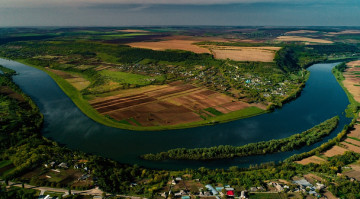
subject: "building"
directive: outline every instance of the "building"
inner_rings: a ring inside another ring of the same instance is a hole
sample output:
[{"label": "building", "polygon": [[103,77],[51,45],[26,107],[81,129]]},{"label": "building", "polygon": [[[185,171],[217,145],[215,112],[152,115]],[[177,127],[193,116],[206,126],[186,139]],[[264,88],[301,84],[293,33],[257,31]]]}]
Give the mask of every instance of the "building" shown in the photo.
[{"label": "building", "polygon": [[213,195],[217,195],[219,193],[209,184],[205,186]]},{"label": "building", "polygon": [[234,191],[230,191],[232,190],[226,192],[227,197],[228,196],[233,197],[234,195]]},{"label": "building", "polygon": [[68,168],[67,164],[63,162],[59,164],[58,167],[64,168]]},{"label": "building", "polygon": [[326,186],[325,185],[320,183],[316,183],[316,189],[321,190],[325,188]]},{"label": "building", "polygon": [[225,188],[223,187],[216,187],[216,189],[215,187],[216,191],[220,192]]}]

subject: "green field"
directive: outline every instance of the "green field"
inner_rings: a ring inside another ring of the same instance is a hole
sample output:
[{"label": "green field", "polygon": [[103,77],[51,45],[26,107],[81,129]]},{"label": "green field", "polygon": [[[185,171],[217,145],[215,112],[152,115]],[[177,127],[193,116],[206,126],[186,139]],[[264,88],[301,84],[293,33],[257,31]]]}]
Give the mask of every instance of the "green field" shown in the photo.
[{"label": "green field", "polygon": [[154,76],[154,77],[137,74],[128,73],[124,72],[114,71],[107,70],[103,70],[99,72],[101,75],[112,80],[116,82],[130,84],[138,85],[143,86],[148,85],[155,81],[161,81],[165,79],[161,76]]}]

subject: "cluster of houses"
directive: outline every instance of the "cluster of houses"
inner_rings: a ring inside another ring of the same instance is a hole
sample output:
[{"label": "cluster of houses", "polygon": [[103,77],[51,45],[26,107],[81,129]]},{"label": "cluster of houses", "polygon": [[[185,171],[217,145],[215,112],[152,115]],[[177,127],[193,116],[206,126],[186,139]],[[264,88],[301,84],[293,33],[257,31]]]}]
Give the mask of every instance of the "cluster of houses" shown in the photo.
[{"label": "cluster of houses", "polygon": [[293,184],[297,186],[294,187],[293,185],[291,189],[290,186],[286,185],[276,182],[270,182],[269,181],[268,186],[274,187],[278,192],[290,191],[288,192],[301,192],[316,196],[316,197],[320,197],[320,194],[316,191],[320,191],[326,188],[325,184],[317,183],[314,185],[313,185],[305,179],[302,179],[300,180],[293,181]]},{"label": "cluster of houses", "polygon": [[[278,84],[271,81],[265,77],[260,77],[256,75],[248,77],[244,77],[243,72],[237,70],[238,66],[233,66],[235,70],[230,70],[226,73],[225,77],[221,75],[215,75],[219,72],[215,69],[211,68],[207,70],[191,69],[184,69],[177,67],[169,67],[161,65],[155,64],[134,64],[132,65],[118,65],[115,67],[121,70],[121,71],[128,72],[151,75],[161,75],[165,73],[168,74],[172,74],[176,77],[185,77],[184,81],[191,81],[193,80],[201,82],[205,84],[210,85],[218,90],[224,91],[228,91],[232,87],[228,81],[228,78],[232,79],[239,83],[242,87],[250,89],[254,89],[258,91],[263,93],[262,96],[266,98],[273,96],[283,96],[287,94],[287,90],[288,85],[296,83],[295,82],[287,80]],[[147,80],[153,83],[156,79],[152,78]]]},{"label": "cluster of houses", "polygon": [[[230,187],[230,185],[226,185],[223,187],[215,187],[215,189],[212,185],[209,184],[205,185],[205,190],[202,188],[199,189],[199,194],[194,196],[204,196],[202,197],[210,196],[214,196],[218,199],[222,198],[226,195],[227,198],[234,198],[235,196],[235,192],[234,188]],[[180,190],[179,192],[174,193],[174,197],[177,198],[186,199],[190,199],[190,194],[188,191],[184,190]],[[247,197],[247,193],[246,191],[242,191],[240,196],[239,199],[246,199]],[[178,183],[183,179],[179,177],[172,180],[172,184],[174,185]],[[165,192],[161,194],[162,197],[166,198],[172,194],[171,190],[170,189],[169,193]]]},{"label": "cluster of houses", "polygon": [[302,180],[293,181],[294,185],[295,184],[299,186],[292,191],[297,192],[302,192],[306,193],[306,192],[310,194],[311,195],[318,196],[316,197],[321,196],[317,192],[316,190],[320,191],[326,188],[325,184],[318,183],[317,182],[315,186],[311,184],[311,183],[304,179],[300,179]]},{"label": "cluster of houses", "polygon": [[[200,192],[199,196],[211,196],[211,195],[216,197],[216,199],[220,199],[221,196],[222,198],[225,196],[228,198],[234,198],[235,196],[235,190],[230,185],[226,185],[223,187],[215,187],[215,189],[212,185],[208,184],[204,187],[208,190],[206,191],[200,190]],[[247,197],[247,192],[245,191],[241,191],[241,193],[239,199],[246,199]]]},{"label": "cluster of houses", "polygon": [[47,168],[55,168],[57,166],[59,168],[67,169],[68,167],[68,165],[66,163],[62,162],[60,164],[56,165],[56,161],[55,163],[54,161],[49,163],[44,164],[44,167]]},{"label": "cluster of houses", "polygon": [[169,193],[165,192],[161,194],[162,197],[167,198],[172,195],[175,198],[190,199],[190,195],[201,197],[207,197],[211,196],[217,199],[223,198],[244,199],[248,198],[248,193],[259,192],[265,192],[269,191],[273,193],[276,192],[300,192],[315,196],[316,197],[322,196],[318,193],[326,188],[325,184],[317,183],[314,185],[309,182],[305,179],[302,179],[294,181],[290,185],[285,183],[277,182],[268,182],[266,186],[251,187],[247,190],[242,191],[235,197],[235,190],[230,185],[220,186],[214,186],[210,184],[205,185],[205,188],[199,188],[199,193],[190,193],[187,188],[181,177],[173,177],[171,183],[172,185],[176,185],[180,183],[184,183],[185,189],[172,194],[171,187]]}]

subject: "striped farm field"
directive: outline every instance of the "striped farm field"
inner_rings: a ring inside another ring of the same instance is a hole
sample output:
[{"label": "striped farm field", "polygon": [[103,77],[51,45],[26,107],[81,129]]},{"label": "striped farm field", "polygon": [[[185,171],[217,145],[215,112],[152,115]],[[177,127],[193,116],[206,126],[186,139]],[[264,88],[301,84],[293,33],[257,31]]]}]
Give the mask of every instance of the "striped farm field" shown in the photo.
[{"label": "striped farm field", "polygon": [[146,127],[153,126],[162,126],[182,124],[195,122],[199,122],[212,119],[216,117],[221,117],[225,114],[234,112],[249,108],[255,109],[259,112],[264,111],[245,102],[237,101],[230,97],[203,87],[197,87],[193,85],[180,82],[175,82],[170,84],[158,86],[156,85],[128,90],[114,96],[106,97],[100,97],[90,101],[91,106],[101,114],[112,118],[115,120],[134,125]]}]

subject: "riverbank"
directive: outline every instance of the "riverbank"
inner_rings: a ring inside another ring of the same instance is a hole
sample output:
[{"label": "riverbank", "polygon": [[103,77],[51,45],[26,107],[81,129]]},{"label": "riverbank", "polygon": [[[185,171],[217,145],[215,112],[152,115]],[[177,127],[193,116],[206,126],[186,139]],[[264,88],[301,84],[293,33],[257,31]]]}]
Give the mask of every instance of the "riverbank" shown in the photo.
[{"label": "riverbank", "polygon": [[[112,127],[130,130],[139,131],[155,131],[164,130],[181,129],[199,127],[197,126],[213,125],[223,123],[255,116],[273,111],[274,109],[274,106],[268,106],[266,110],[261,109],[255,106],[246,107],[246,108],[228,113],[214,116],[205,120],[187,123],[183,124],[160,126],[152,126],[148,127],[128,125],[115,120],[109,117],[102,115],[93,108],[77,89],[64,79],[50,70],[46,70],[46,68],[38,66],[31,64],[25,60],[14,60],[16,61],[35,68],[43,71],[49,75],[66,94],[81,111],[87,116],[93,120],[101,124]],[[303,83],[296,91],[290,94],[282,100],[284,102],[288,102],[294,99],[300,95],[302,88],[306,85]],[[306,73],[305,81],[309,78],[309,73]],[[277,105],[276,107],[280,107],[283,105]]]},{"label": "riverbank", "polygon": [[[78,108],[49,75],[40,70],[12,61],[1,60],[2,64],[19,72],[13,79],[28,94],[33,98],[44,114],[45,126],[42,131],[43,135],[70,148],[105,156],[124,163],[136,164],[152,168],[176,169],[187,168],[197,168],[203,166],[213,168],[227,168],[233,165],[238,165],[242,167],[247,167],[251,164],[258,164],[271,161],[280,161],[297,152],[290,152],[267,155],[261,158],[249,156],[249,157],[236,158],[230,161],[215,161],[209,162],[182,161],[154,162],[142,160],[138,157],[143,154],[164,151],[174,148],[201,148],[222,145],[239,146],[257,142],[283,138],[306,130],[336,115],[340,115],[339,126],[330,136],[334,136],[346,124],[351,122],[341,114],[346,108],[348,101],[345,94],[331,73],[331,69],[334,64],[319,64],[309,68],[311,75],[303,92],[299,98],[270,113],[231,122],[210,126],[167,131],[154,131],[151,135],[147,132],[131,131],[108,127],[92,120],[81,112]],[[307,120],[310,115],[314,120]],[[311,150],[311,146],[303,150]]]},{"label": "riverbank", "polygon": [[336,116],[323,122],[315,126],[310,129],[298,134],[295,134],[289,137],[281,139],[260,142],[256,143],[252,143],[242,146],[234,147],[236,146],[219,146],[208,148],[204,148],[188,149],[182,148],[172,149],[168,151],[155,154],[145,154],[140,157],[146,160],[156,161],[171,160],[169,159],[183,160],[199,160],[230,159],[237,157],[241,157],[259,155],[263,155],[281,152],[290,151],[315,144],[327,136],[337,127],[339,118],[340,117]]},{"label": "riverbank", "polygon": [[350,103],[345,111],[348,117],[353,117],[352,121],[349,125],[345,126],[343,130],[334,138],[328,142],[308,152],[292,156],[285,161],[289,162],[296,161],[297,163],[305,165],[311,163],[318,163],[316,164],[327,162],[328,158],[330,158],[336,155],[341,155],[347,151],[352,151],[360,154],[360,148],[359,144],[360,136],[359,114],[360,101],[355,99],[353,95],[358,95],[358,90],[348,89],[353,87],[353,84],[348,82],[344,85],[345,80],[350,81],[346,77],[350,78],[348,74],[355,65],[351,64],[355,62],[350,62],[346,64],[343,63],[336,66],[332,71],[336,79],[345,92],[347,96]]}]

